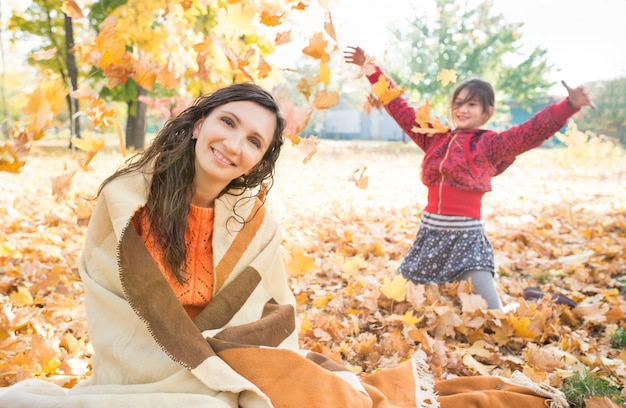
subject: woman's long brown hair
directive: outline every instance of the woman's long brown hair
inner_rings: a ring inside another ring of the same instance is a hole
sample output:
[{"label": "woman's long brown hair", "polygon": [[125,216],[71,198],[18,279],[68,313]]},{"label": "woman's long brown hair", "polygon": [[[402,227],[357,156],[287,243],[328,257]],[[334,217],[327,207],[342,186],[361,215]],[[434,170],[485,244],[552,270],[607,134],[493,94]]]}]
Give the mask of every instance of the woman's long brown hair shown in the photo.
[{"label": "woman's long brown hair", "polygon": [[220,195],[232,189],[253,189],[265,184],[270,188],[273,182],[275,167],[283,142],[283,134],[285,123],[275,99],[267,91],[252,83],[238,83],[219,89],[208,95],[199,97],[187,108],[177,116],[169,120],[146,149],[134,155],[119,169],[102,183],[98,191],[98,196],[107,184],[119,177],[137,170],[152,176],[147,201],[145,207],[150,224],[150,232],[162,251],[164,259],[170,266],[173,273],[180,283],[184,282],[186,253],[185,236],[188,214],[192,197],[195,192],[193,183],[195,174],[194,157],[196,139],[192,139],[192,130],[195,123],[208,115],[217,107],[231,102],[242,101],[251,101],[267,109],[275,115],[277,123],[272,140],[260,163],[246,176],[232,180]]}]

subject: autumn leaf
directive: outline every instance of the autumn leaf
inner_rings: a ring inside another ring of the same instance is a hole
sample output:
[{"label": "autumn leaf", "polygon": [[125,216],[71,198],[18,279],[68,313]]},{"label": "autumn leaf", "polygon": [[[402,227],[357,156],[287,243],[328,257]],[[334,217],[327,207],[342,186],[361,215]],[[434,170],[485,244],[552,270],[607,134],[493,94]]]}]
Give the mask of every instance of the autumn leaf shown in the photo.
[{"label": "autumn leaf", "polygon": [[153,65],[150,61],[147,55],[140,51],[135,59],[132,60],[133,74],[131,75],[132,77],[138,85],[147,90],[151,90],[153,85],[157,79],[157,71]]},{"label": "autumn leaf", "polygon": [[17,306],[25,306],[32,305],[34,301],[29,289],[25,287],[21,286],[17,288],[17,290],[9,295],[9,299]]},{"label": "autumn leaf", "polygon": [[392,280],[387,277],[384,279],[384,283],[380,290],[383,294],[389,298],[399,302],[406,300],[406,289],[405,285],[407,281],[402,275],[396,274]]},{"label": "autumn leaf", "polygon": [[419,318],[415,316],[414,312],[412,310],[408,310],[402,317],[401,321],[402,321],[404,327],[411,327],[416,325],[420,320]]},{"label": "autumn leaf", "polygon": [[438,117],[432,118],[431,115],[431,111],[428,99],[426,99],[423,105],[416,109],[416,121],[415,119],[416,126],[412,127],[412,132],[424,134],[431,136],[435,134],[445,133],[450,129],[443,125],[440,121]]},{"label": "autumn leaf", "polygon": [[362,188],[360,189],[365,189],[368,187],[369,181],[369,176],[365,176],[365,172],[367,169],[366,165],[362,168],[357,169],[353,172],[352,177],[352,179],[357,187]]},{"label": "autumn leaf", "polygon": [[450,83],[455,83],[457,80],[457,74],[455,70],[446,69],[442,69],[438,74],[436,78],[438,80],[442,83],[443,86],[447,86]]},{"label": "autumn leaf", "polygon": [[276,46],[277,46],[288,43],[291,41],[291,30],[287,31],[283,32],[277,33],[274,42]]},{"label": "autumn leaf", "polygon": [[262,10],[260,18],[260,22],[265,25],[271,27],[276,26],[282,24],[282,21],[284,17],[284,13],[274,13],[267,10]]},{"label": "autumn leaf", "polygon": [[71,0],[62,0],[61,10],[67,15],[73,19],[79,19],[84,17],[84,16],[80,7],[79,7],[75,1]]},{"label": "autumn leaf", "polygon": [[[21,160],[13,148],[9,145],[4,144],[6,145],[0,146],[0,171],[8,172],[13,173],[18,173],[25,164],[25,161]],[[8,153],[10,158],[5,158],[5,153]]]},{"label": "autumn leaf", "polygon": [[330,57],[326,50],[328,43],[323,37],[323,33],[315,33],[309,40],[309,45],[302,49],[302,53],[324,62],[330,61]]},{"label": "autumn leaf", "polygon": [[327,64],[325,62],[321,61],[320,62],[320,75],[319,73],[320,82],[326,84],[324,85],[328,86],[330,79],[330,71]]},{"label": "autumn leaf", "polygon": [[333,23],[332,22],[332,18],[331,14],[328,10],[325,14],[324,28],[327,34],[335,41],[337,41],[336,35]]},{"label": "autumn leaf", "polygon": [[321,110],[327,109],[338,104],[339,98],[339,92],[333,92],[329,93],[325,90],[317,90],[313,103],[313,105],[316,109]]},{"label": "autumn leaf", "polygon": [[70,170],[52,178],[52,191],[53,195],[57,201],[61,201],[66,198],[68,192],[71,186],[72,180],[77,170]]},{"label": "autumn leaf", "polygon": [[373,85],[372,92],[382,103],[383,105],[387,105],[390,102],[403,94],[405,90],[398,88],[390,88],[390,84],[384,76],[380,76],[377,82]]},{"label": "autumn leaf", "polygon": [[[92,100],[90,106],[86,109],[86,113],[89,120],[91,120],[94,125],[95,129],[106,129],[114,123],[113,118],[115,114],[115,110],[106,106],[103,100],[98,98]],[[82,150],[90,151],[95,150],[91,148]]]},{"label": "autumn leaf", "polygon": [[29,57],[36,61],[47,60],[51,59],[55,56],[57,52],[57,48],[56,47],[52,47],[52,48],[46,50],[42,50],[30,53],[29,52]]},{"label": "autumn leaf", "polygon": [[225,8],[219,8],[217,14],[216,20],[218,24],[211,30],[215,33],[225,38],[230,37],[234,35],[239,36],[248,34],[252,34],[256,31],[252,23],[255,15],[255,7],[254,3],[245,4],[242,2],[238,2],[235,4],[230,4]]},{"label": "autumn leaf", "polygon": [[167,89],[176,89],[180,84],[182,80],[182,76],[175,71],[174,66],[170,58],[164,66],[162,66],[157,75],[157,81],[162,88]]},{"label": "autumn leaf", "polygon": [[319,140],[316,136],[311,136],[300,140],[298,144],[298,148],[301,152],[305,153],[305,158],[303,159],[303,163],[308,163],[313,156],[318,150]]},{"label": "autumn leaf", "polygon": [[424,77],[425,76],[423,73],[415,72],[411,75],[410,80],[411,82],[415,84],[419,84]]}]

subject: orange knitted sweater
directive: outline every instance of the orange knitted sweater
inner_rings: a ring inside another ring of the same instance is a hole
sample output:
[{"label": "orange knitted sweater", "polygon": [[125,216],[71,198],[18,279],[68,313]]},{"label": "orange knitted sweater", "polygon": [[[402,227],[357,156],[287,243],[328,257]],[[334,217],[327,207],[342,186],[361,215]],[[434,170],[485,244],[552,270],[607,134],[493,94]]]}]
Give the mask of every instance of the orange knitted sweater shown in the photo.
[{"label": "orange knitted sweater", "polygon": [[213,296],[214,282],[213,252],[212,243],[214,213],[213,208],[202,208],[191,205],[188,217],[188,225],[185,233],[186,253],[186,266],[185,281],[182,285],[172,273],[171,268],[163,259],[162,252],[153,237],[149,235],[150,225],[145,208],[138,211],[133,218],[132,223],[137,231],[180,302],[186,310],[190,317],[194,317],[209,303]]}]

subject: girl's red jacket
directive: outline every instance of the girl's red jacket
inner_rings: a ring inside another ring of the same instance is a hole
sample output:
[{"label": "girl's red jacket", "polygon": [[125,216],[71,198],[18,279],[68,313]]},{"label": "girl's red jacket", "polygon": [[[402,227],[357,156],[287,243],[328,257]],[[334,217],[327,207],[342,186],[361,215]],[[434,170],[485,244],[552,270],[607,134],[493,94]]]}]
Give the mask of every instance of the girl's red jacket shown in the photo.
[{"label": "girl's red jacket", "polygon": [[[548,106],[523,123],[501,132],[479,129],[456,129],[443,133],[429,135],[417,133],[412,130],[416,125],[415,109],[409,105],[404,98],[398,97],[385,105],[385,109],[404,131],[425,153],[422,165],[422,182],[428,187],[428,203],[425,211],[437,214],[468,216],[474,218],[481,218],[481,197],[491,190],[491,179],[500,174],[512,164],[518,155],[540,145],[565,125],[567,121],[578,109],[571,107],[566,98],[562,101]],[[375,73],[366,77],[373,85],[382,74],[393,88],[397,85],[377,67]]]}]

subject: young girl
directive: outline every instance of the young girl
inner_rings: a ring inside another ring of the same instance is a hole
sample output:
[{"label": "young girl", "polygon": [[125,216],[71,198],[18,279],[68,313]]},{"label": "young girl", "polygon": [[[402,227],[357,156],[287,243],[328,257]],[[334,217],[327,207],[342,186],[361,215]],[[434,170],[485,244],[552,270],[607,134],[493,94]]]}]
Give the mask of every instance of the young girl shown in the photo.
[{"label": "young girl", "polygon": [[[573,89],[564,84],[568,92],[568,98],[547,107],[522,124],[502,132],[480,129],[494,114],[494,91],[490,84],[480,79],[470,79],[456,86],[451,99],[451,117],[455,128],[445,133],[430,135],[415,133],[415,110],[400,96],[385,105],[386,110],[406,133],[425,153],[422,165],[422,181],[428,189],[428,200],[415,241],[400,265],[398,272],[411,281],[422,283],[430,282],[439,283],[461,280],[471,280],[476,292],[484,297],[490,309],[503,309],[494,279],[495,269],[493,249],[485,234],[481,211],[482,196],[491,190],[491,178],[500,174],[510,166],[518,155],[540,145],[561,128],[571,116],[584,106],[594,106],[583,87]],[[397,86],[366,55],[361,47],[350,47],[345,53],[346,62],[360,66],[370,82],[374,85],[382,74],[393,87]]]}]

